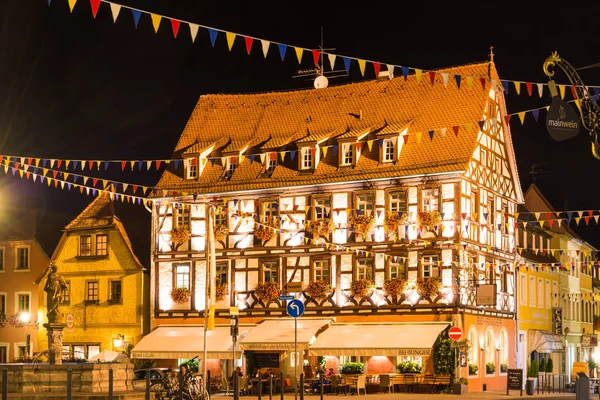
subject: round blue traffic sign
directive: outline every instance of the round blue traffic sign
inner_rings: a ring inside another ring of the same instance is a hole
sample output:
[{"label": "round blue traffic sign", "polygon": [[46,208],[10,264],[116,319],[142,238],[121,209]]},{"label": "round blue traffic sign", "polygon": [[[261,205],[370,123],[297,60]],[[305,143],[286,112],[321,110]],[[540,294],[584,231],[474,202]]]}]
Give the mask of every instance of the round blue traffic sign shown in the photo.
[{"label": "round blue traffic sign", "polygon": [[296,299],[288,301],[286,308],[287,310],[287,314],[295,318],[297,318],[303,315],[305,309],[304,305],[302,301],[298,299]]}]

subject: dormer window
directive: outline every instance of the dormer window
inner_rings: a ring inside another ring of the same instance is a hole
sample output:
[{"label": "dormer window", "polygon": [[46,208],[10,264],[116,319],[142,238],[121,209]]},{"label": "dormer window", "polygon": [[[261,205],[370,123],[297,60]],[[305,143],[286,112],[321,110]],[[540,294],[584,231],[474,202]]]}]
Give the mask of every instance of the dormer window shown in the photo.
[{"label": "dormer window", "polygon": [[382,161],[385,162],[391,162],[395,161],[396,155],[395,147],[396,148],[394,141],[391,139],[384,139],[383,141],[382,156]]},{"label": "dormer window", "polygon": [[354,165],[355,157],[354,143],[343,143],[341,146],[341,165],[344,166],[350,166]]},{"label": "dormer window", "polygon": [[226,162],[225,171],[225,177],[226,179],[230,179],[235,171],[238,165],[236,157],[228,157]]},{"label": "dormer window", "polygon": [[187,161],[187,179],[197,179],[198,177],[198,162],[197,158],[193,157],[194,158],[188,158]]},{"label": "dormer window", "polygon": [[304,147],[301,151],[301,169],[303,170],[307,170],[314,169],[314,165],[315,161],[313,155],[313,149],[309,147]]},{"label": "dormer window", "polygon": [[277,160],[276,153],[269,153],[269,156],[266,163],[265,173],[270,177],[273,173],[277,165]]}]

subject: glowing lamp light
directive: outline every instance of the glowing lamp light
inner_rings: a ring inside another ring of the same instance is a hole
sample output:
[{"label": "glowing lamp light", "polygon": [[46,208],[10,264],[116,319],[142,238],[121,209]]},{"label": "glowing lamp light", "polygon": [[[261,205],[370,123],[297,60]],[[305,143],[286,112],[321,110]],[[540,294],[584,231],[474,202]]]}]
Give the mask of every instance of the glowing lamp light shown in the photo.
[{"label": "glowing lamp light", "polygon": [[30,320],[30,314],[27,312],[23,312],[19,314],[19,320],[24,323],[28,323]]},{"label": "glowing lamp light", "polygon": [[113,339],[113,343],[115,348],[121,348],[123,344],[124,340],[124,336],[121,334],[117,334],[117,336]]}]

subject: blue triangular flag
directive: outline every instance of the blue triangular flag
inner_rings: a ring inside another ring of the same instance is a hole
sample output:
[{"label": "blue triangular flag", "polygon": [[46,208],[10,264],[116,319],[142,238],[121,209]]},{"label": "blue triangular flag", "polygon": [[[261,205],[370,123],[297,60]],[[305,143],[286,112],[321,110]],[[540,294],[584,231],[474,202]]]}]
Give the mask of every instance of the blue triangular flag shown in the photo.
[{"label": "blue triangular flag", "polygon": [[338,146],[336,145],[334,145],[332,146],[334,155],[335,155],[337,154]]},{"label": "blue triangular flag", "polygon": [[72,161],[73,169],[74,170],[76,170],[77,169],[78,161],[74,160]]},{"label": "blue triangular flag", "polygon": [[459,74],[456,74],[454,75],[456,83],[458,88],[460,89],[461,77]]},{"label": "blue triangular flag", "polygon": [[539,109],[535,109],[531,111],[533,112],[532,113],[535,120],[537,123],[538,119]]},{"label": "blue triangular flag", "polygon": [[404,66],[400,67],[402,68],[402,72],[405,80],[407,80],[408,75],[409,71],[409,68]]},{"label": "blue triangular flag", "polygon": [[433,141],[434,134],[434,130],[432,130],[428,131],[428,133],[431,141],[432,139]]},{"label": "blue triangular flag", "polygon": [[571,211],[567,211],[567,215],[570,220],[572,217],[573,212]]},{"label": "blue triangular flag", "polygon": [[79,177],[80,176],[74,175],[72,175],[73,179],[73,183],[77,183],[77,181]]},{"label": "blue triangular flag", "polygon": [[104,169],[107,170],[108,170],[109,165],[109,161],[105,161],[104,164]]},{"label": "blue triangular flag", "polygon": [[67,182],[67,186],[69,191],[71,190],[72,184]]},{"label": "blue triangular flag", "polygon": [[131,10],[133,17],[136,29],[137,29],[139,20],[141,15],[141,11],[137,10],[132,8]]},{"label": "blue triangular flag", "polygon": [[40,183],[43,183],[44,181],[45,176],[44,175],[40,175]]},{"label": "blue triangular flag", "polygon": [[383,147],[383,139],[379,139],[378,143],[379,145],[379,147]]},{"label": "blue triangular flag", "polygon": [[347,58],[348,57],[343,57],[343,60],[346,72],[349,73],[351,63],[351,59]]},{"label": "blue triangular flag", "polygon": [[142,170],[143,162],[144,161],[140,160],[137,162],[138,170],[142,171],[140,170]]},{"label": "blue triangular flag", "polygon": [[211,166],[214,166],[216,161],[216,159],[214,158],[209,159],[211,160]]},{"label": "blue triangular flag", "polygon": [[50,6],[51,2],[51,0],[48,0],[48,6]]},{"label": "blue triangular flag", "polygon": [[16,169],[14,167],[10,167],[12,172],[13,177],[14,176],[16,172]]},{"label": "blue triangular flag", "polygon": [[208,31],[211,43],[214,48],[215,45],[215,43],[218,33],[219,32],[213,29],[208,28]]},{"label": "blue triangular flag", "polygon": [[283,44],[278,44],[279,51],[282,62],[284,60],[287,49],[287,46]]},{"label": "blue triangular flag", "polygon": [[192,197],[193,195],[193,198],[194,202],[196,200],[198,195],[196,194],[198,193],[193,193]]},{"label": "blue triangular flag", "polygon": [[47,159],[43,159],[42,162],[43,167],[47,167],[48,163],[48,160]]},{"label": "blue triangular flag", "polygon": [[174,168],[177,169],[179,164],[179,160],[174,160]]},{"label": "blue triangular flag", "polygon": [[501,80],[502,83],[504,88],[505,94],[508,94],[509,90],[509,82],[505,80]]},{"label": "blue triangular flag", "polygon": [[254,162],[255,157],[254,153],[253,155],[250,155],[249,157],[251,164]]},{"label": "blue triangular flag", "polygon": [[483,130],[484,126],[484,121],[482,120],[480,121],[478,121],[480,128],[480,130]]},{"label": "blue triangular flag", "polygon": [[296,153],[296,150],[291,150],[290,153],[291,161],[293,161],[295,157]]}]

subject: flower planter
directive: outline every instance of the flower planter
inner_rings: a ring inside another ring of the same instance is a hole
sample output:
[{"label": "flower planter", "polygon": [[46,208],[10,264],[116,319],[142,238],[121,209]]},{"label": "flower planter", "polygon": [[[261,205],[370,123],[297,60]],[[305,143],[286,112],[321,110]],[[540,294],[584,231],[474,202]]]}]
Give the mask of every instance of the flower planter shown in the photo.
[{"label": "flower planter", "polygon": [[537,384],[537,378],[527,378],[526,385],[526,394],[529,395],[534,395],[535,393],[536,388]]}]

